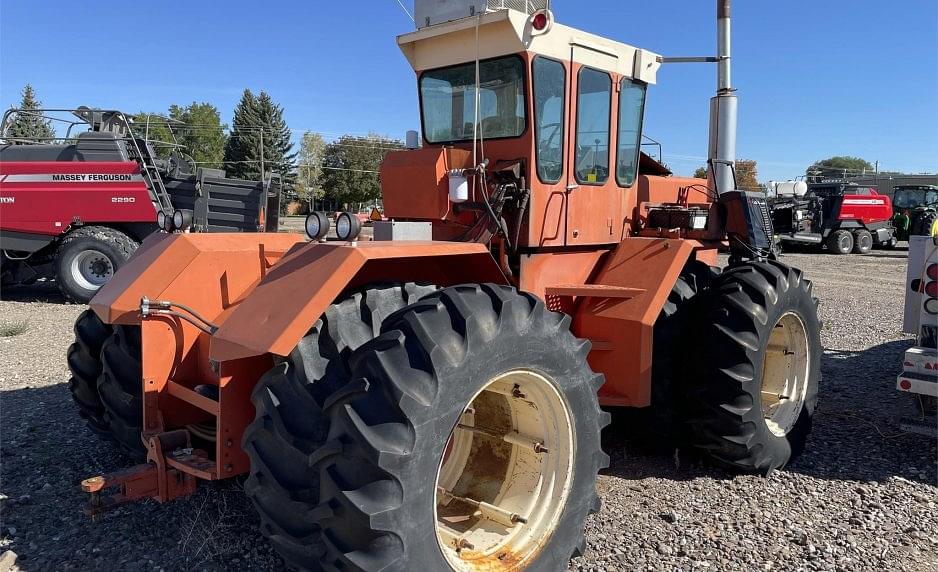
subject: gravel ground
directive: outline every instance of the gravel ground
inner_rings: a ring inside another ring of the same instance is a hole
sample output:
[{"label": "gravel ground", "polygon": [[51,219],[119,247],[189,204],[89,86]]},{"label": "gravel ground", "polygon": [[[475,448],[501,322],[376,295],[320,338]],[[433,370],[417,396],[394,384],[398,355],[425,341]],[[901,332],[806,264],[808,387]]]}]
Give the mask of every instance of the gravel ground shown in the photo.
[{"label": "gravel ground", "polygon": [[[912,413],[911,403],[893,389],[902,353],[912,341],[900,332],[905,261],[904,252],[875,252],[868,256],[788,255],[787,262],[802,267],[814,282],[824,321],[821,404],[805,456],[768,478],[732,476],[671,451],[659,451],[630,440],[622,423],[609,427],[603,442],[613,461],[598,481],[604,509],[587,521],[588,554],[571,562],[571,570],[938,570],[938,469],[934,439],[898,433],[897,418]],[[25,332],[0,337],[0,453],[2,460],[0,499],[0,572],[15,551],[17,570],[185,570],[280,569],[280,560],[257,531],[257,519],[236,482],[204,486],[194,495],[162,506],[150,501],[117,509],[92,521],[81,513],[79,479],[131,463],[84,427],[68,395],[65,351],[72,338],[71,324],[83,308],[63,303],[52,284],[6,290],[0,305],[0,324],[7,335],[10,326],[25,324]]]}]

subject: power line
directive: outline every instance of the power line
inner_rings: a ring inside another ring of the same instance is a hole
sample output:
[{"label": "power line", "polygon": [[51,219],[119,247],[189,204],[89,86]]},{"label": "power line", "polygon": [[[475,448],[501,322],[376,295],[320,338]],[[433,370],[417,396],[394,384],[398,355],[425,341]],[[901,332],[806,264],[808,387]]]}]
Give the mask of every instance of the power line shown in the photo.
[{"label": "power line", "polygon": [[415,19],[407,9],[403,3],[402,0],[397,0],[397,2],[408,17],[409,18],[415,23]]}]

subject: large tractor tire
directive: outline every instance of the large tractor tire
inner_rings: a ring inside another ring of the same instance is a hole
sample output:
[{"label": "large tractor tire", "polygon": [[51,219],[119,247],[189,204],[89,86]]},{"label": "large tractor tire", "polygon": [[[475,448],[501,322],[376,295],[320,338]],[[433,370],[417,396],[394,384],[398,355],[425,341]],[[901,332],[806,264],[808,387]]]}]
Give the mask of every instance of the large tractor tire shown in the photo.
[{"label": "large tractor tire", "polygon": [[104,417],[107,422],[110,435],[125,453],[136,458],[145,456],[146,451],[141,438],[143,414],[141,348],[141,331],[139,326],[116,325],[112,335],[104,344],[101,351],[102,371],[97,383],[99,396],[104,407]]},{"label": "large tractor tire", "polygon": [[113,228],[97,226],[88,226],[79,228],[67,234],[62,240],[55,253],[54,266],[55,278],[60,289],[69,300],[81,303],[88,303],[97,292],[131,256],[140,244],[124,233]]},{"label": "large tractor tire", "polygon": [[570,317],[550,312],[540,300],[505,286],[469,285],[444,289],[388,318],[380,335],[353,354],[351,382],[325,399],[329,430],[326,442],[309,459],[320,472],[320,503],[309,515],[319,521],[326,550],[322,564],[326,570],[462,570],[475,569],[560,570],[585,548],[583,528],[586,516],[600,507],[595,487],[596,473],[609,463],[600,446],[600,433],[609,416],[599,409],[597,391],[604,381],[586,363],[591,344],[570,334]]},{"label": "large tractor tire", "polygon": [[435,291],[435,286],[411,284],[381,285],[352,294],[330,306],[323,316],[285,359],[261,378],[252,395],[257,417],[245,432],[242,446],[251,459],[251,471],[245,483],[245,491],[261,517],[261,529],[289,566],[299,569],[319,569],[319,562],[326,552],[320,536],[318,523],[308,518],[309,512],[319,504],[319,471],[309,466],[308,458],[325,443],[328,426],[322,411],[327,397],[350,382],[349,358],[355,349],[379,335],[382,321],[389,315]]},{"label": "large tractor tire", "polygon": [[873,238],[871,232],[865,229],[861,229],[854,232],[854,241],[853,252],[857,254],[867,254],[872,250],[873,244]]},{"label": "large tractor tire", "polygon": [[928,211],[917,217],[912,234],[919,236],[928,236],[933,237],[938,236],[938,214],[934,211]]},{"label": "large tractor tire", "polygon": [[104,436],[108,435],[108,426],[104,416],[104,408],[97,390],[97,381],[102,369],[100,357],[102,347],[112,333],[112,327],[102,322],[91,309],[83,311],[74,324],[75,340],[68,349],[67,360],[71,375],[69,382],[69,389],[81,416],[85,419],[88,426],[95,433]]},{"label": "large tractor tire", "polygon": [[829,252],[840,255],[850,254],[854,247],[854,239],[853,235],[850,231],[841,229],[833,232],[826,238],[826,244]]},{"label": "large tractor tire", "polygon": [[782,467],[803,451],[817,403],[821,350],[816,299],[812,297],[812,284],[798,270],[774,261],[746,263],[726,271],[709,290],[696,298],[693,333],[696,343],[684,381],[686,388],[687,423],[692,445],[718,463],[736,470],[765,474]]},{"label": "large tractor tire", "polygon": [[139,326],[111,325],[105,324],[89,309],[80,315],[75,324],[75,341],[68,349],[68,364],[72,375],[69,384],[69,389],[81,415],[91,430],[102,437],[114,441],[123,452],[135,458],[144,457],[145,451],[140,436],[142,425],[142,400],[140,330]]},{"label": "large tractor tire", "polygon": [[655,323],[654,330],[651,393],[651,406],[637,411],[637,419],[631,431],[641,433],[641,441],[645,443],[664,444],[670,446],[676,444],[681,438],[679,416],[677,409],[679,386],[678,379],[681,375],[680,361],[674,358],[682,352],[687,343],[687,333],[690,306],[688,302],[699,292],[708,288],[720,276],[720,270],[699,261],[690,261],[675,283]]}]

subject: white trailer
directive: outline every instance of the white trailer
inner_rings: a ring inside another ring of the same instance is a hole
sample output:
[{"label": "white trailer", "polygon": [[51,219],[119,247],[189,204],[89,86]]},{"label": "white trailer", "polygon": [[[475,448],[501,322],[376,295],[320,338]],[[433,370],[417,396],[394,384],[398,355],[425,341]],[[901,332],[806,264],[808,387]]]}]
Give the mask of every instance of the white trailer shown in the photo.
[{"label": "white trailer", "polygon": [[897,390],[914,396],[917,402],[919,415],[913,419],[902,419],[901,424],[902,430],[938,437],[938,348],[938,260],[938,237],[912,236],[910,240],[903,325],[903,331],[916,335],[916,345],[905,352],[903,362],[903,371],[897,378]]}]

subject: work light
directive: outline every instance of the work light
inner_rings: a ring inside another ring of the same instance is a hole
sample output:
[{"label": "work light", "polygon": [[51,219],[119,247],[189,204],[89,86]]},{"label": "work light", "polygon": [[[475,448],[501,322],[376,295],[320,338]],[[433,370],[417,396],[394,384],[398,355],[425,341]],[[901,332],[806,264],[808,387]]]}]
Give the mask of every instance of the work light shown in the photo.
[{"label": "work light", "polygon": [[159,228],[165,230],[166,226],[166,213],[163,211],[159,211],[157,215],[157,224]]},{"label": "work light", "polygon": [[339,239],[345,241],[356,240],[361,230],[361,224],[359,219],[348,212],[343,212],[337,217],[336,224],[336,233]]},{"label": "work light", "polygon": [[306,233],[310,239],[318,241],[324,240],[330,229],[330,220],[323,212],[312,212],[305,218],[305,229]]},{"label": "work light", "polygon": [[173,214],[172,221],[175,230],[185,230],[192,224],[192,212],[188,210],[177,209]]}]

